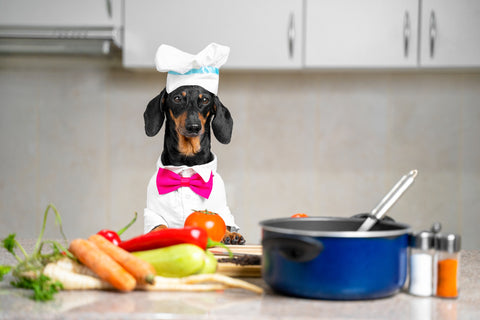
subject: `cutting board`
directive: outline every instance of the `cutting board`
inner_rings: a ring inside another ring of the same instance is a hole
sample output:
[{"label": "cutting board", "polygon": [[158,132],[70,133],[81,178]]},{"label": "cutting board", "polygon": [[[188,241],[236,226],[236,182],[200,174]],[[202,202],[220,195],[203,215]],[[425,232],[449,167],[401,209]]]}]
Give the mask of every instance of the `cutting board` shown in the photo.
[{"label": "cutting board", "polygon": [[[236,265],[235,263],[225,262],[219,262],[218,265],[217,273],[227,275],[233,277],[261,277],[261,265],[246,265],[248,266]],[[235,254],[241,254],[262,255],[262,245],[228,245],[227,247]],[[209,249],[214,255],[217,259],[224,258],[228,258],[228,253],[226,249],[219,247],[215,247]]]}]

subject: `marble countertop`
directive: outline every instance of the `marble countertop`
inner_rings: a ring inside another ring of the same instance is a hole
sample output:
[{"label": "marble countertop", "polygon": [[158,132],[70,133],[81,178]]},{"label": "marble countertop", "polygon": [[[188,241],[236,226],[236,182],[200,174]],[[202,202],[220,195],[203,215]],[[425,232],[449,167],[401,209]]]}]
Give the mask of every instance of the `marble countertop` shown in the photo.
[{"label": "marble countertop", "polygon": [[[261,278],[246,278],[245,280],[264,287],[266,292],[262,295],[239,289],[230,289],[218,292],[197,293],[175,292],[146,292],[136,291],[128,293],[122,293],[111,291],[63,291],[56,295],[54,301],[44,302],[35,302],[28,298],[30,292],[12,287],[8,281],[12,279],[9,274],[0,285],[0,319],[294,319],[450,319],[480,319],[480,250],[461,252],[460,294],[458,299],[444,299],[432,297],[425,298],[412,296],[403,291],[389,298],[363,301],[329,301],[305,299],[283,296],[272,292]],[[0,264],[14,264],[15,262],[9,253],[2,249],[0,253]]]}]

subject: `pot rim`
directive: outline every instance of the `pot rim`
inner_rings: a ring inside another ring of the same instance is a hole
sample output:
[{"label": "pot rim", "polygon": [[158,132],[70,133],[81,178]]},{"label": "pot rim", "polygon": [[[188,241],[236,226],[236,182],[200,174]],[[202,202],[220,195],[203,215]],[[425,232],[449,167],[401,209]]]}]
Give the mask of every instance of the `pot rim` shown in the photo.
[{"label": "pot rim", "polygon": [[397,229],[389,230],[352,231],[330,231],[322,230],[318,231],[314,230],[305,230],[274,226],[277,223],[292,221],[311,221],[309,222],[318,221],[353,221],[358,222],[360,226],[364,219],[360,218],[325,217],[316,217],[294,218],[287,217],[289,218],[277,218],[264,220],[259,223],[263,229],[268,231],[291,235],[298,235],[316,237],[350,238],[378,238],[399,236],[407,234],[411,232],[411,228],[409,225],[395,222],[386,221],[382,221],[379,223],[392,227],[397,227]]}]

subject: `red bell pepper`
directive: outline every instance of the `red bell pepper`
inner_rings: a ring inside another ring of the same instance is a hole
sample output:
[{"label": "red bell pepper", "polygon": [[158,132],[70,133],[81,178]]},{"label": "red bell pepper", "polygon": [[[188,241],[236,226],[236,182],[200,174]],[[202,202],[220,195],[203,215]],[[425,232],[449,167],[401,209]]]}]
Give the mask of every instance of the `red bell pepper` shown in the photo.
[{"label": "red bell pepper", "polygon": [[204,229],[196,227],[186,227],[182,228],[167,228],[155,231],[138,236],[120,243],[119,246],[129,252],[142,251],[166,247],[178,244],[187,243],[196,245],[205,250],[206,248],[214,246],[220,246],[225,247],[225,245],[221,243],[212,241],[208,237],[207,233]]},{"label": "red bell pepper", "polygon": [[120,235],[124,232],[136,221],[137,217],[137,212],[135,212],[135,215],[133,219],[123,228],[117,232],[107,229],[100,230],[97,234],[102,236],[114,244],[118,246],[122,241],[121,240]]}]

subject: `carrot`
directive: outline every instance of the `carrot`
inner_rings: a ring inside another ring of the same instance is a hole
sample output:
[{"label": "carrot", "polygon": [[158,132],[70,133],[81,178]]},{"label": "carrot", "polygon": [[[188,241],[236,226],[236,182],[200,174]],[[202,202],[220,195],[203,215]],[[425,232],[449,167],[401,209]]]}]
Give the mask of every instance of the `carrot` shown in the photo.
[{"label": "carrot", "polygon": [[119,290],[124,291],[130,291],[134,289],[136,285],[136,281],[134,277],[128,273],[125,269],[116,262],[108,255],[98,248],[93,242],[83,239],[75,239],[70,243],[69,250],[72,253],[84,264],[95,272],[101,279],[106,281]]},{"label": "carrot", "polygon": [[144,284],[148,283],[152,284],[154,280],[155,270],[153,266],[148,262],[137,257],[125,250],[115,245],[111,242],[106,239],[100,235],[96,234],[89,237],[89,241],[91,241],[104,252],[107,254],[124,268],[132,275],[134,276],[138,283]]}]

